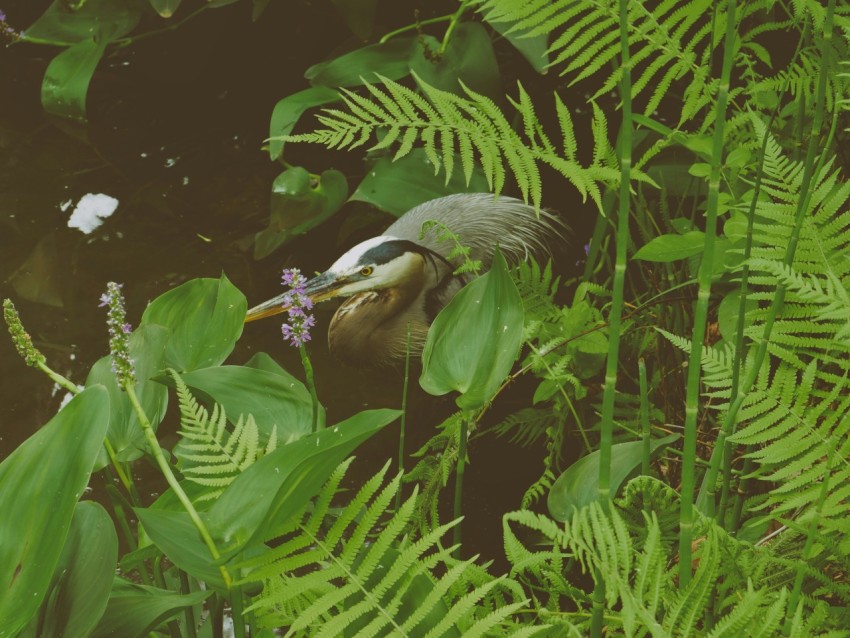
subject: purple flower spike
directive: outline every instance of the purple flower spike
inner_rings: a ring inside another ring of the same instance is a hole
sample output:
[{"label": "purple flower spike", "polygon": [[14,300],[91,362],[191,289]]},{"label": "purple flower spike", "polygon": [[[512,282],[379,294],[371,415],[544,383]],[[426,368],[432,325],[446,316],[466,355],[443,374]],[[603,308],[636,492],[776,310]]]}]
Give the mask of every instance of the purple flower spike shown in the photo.
[{"label": "purple flower spike", "polygon": [[107,321],[112,369],[116,376],[119,384],[122,388],[136,380],[133,361],[130,356],[129,343],[129,335],[132,331],[131,325],[126,322],[126,314],[123,295],[121,291],[121,285],[110,281],[107,285],[107,292],[101,296],[101,306],[106,306],[108,310]]},{"label": "purple flower spike", "polygon": [[315,324],[315,318],[304,311],[313,308],[313,301],[306,294],[304,288],[307,279],[296,269],[284,269],[282,279],[283,284],[290,287],[289,292],[285,293],[283,301],[288,313],[289,322],[281,325],[283,338],[294,347],[301,347],[312,338],[309,331]]}]

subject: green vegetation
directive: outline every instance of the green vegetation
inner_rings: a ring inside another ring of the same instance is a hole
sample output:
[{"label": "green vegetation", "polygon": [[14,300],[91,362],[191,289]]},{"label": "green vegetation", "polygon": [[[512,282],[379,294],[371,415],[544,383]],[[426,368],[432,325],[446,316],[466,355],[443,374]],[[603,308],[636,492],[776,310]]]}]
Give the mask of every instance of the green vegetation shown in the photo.
[{"label": "green vegetation", "polygon": [[[573,190],[595,220],[583,274],[564,282],[549,265],[530,261],[511,271],[498,252],[492,269],[466,286],[433,322],[422,358],[421,388],[432,395],[452,394],[459,408],[409,461],[401,433],[399,469],[385,466],[353,490],[345,474],[360,443],[404,417],[403,410],[369,410],[328,425],[303,337],[296,329],[307,385],[262,353],[240,366],[226,362],[242,332],[247,300],[226,278],[194,280],[161,295],[146,308],[135,331],[126,322],[119,285],[107,292],[111,355],[94,364],[83,387],[61,377],[34,347],[9,300],[4,314],[21,357],[77,396],[0,465],[0,636],[218,636],[224,614],[234,618],[235,636],[347,636],[850,636],[850,183],[843,153],[850,15],[848,2],[737,0],[463,0],[448,14],[373,35],[374,2],[335,2],[355,33],[371,43],[305,70],[311,87],[282,99],[271,115],[270,156],[285,166],[274,186],[269,227],[256,235],[255,255],[264,256],[334,215],[350,190],[342,173],[289,164],[305,143],[364,153],[370,170],[351,196],[397,214],[414,204],[455,190],[514,190],[537,208],[551,206],[546,193]],[[48,113],[84,119],[87,85],[103,53],[229,3],[211,2],[192,12],[176,0],[86,0],[74,6],[59,0],[21,37],[24,41],[65,46],[48,67],[41,99]],[[507,575],[463,549],[464,471],[480,437],[494,434],[506,445],[544,448],[539,477],[502,521]],[[495,426],[483,426],[489,408],[521,375],[535,381],[528,404]],[[132,467],[152,460],[170,487],[151,504],[140,498]],[[165,417],[171,387],[180,410],[180,440],[169,451],[155,434]],[[515,89],[504,92],[493,42],[525,71]],[[81,497],[93,474],[106,476],[112,511]],[[447,228],[439,228],[465,259],[464,272],[480,269]],[[179,20],[148,30],[152,10]],[[582,450],[578,462],[564,461],[567,447]],[[266,1],[253,0],[255,18],[262,20]],[[544,71],[561,79],[535,83]]]}]

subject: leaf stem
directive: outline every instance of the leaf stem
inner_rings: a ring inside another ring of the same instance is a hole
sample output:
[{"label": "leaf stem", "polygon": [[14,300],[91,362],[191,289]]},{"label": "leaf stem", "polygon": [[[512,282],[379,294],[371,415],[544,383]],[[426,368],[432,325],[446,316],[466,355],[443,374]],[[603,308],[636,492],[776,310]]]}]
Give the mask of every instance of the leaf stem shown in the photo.
[{"label": "leaf stem", "polygon": [[306,346],[302,345],[298,348],[303,368],[305,372],[305,377],[312,402],[312,415],[311,432],[315,433],[318,429],[318,409],[319,403],[315,384],[313,367],[307,351]]},{"label": "leaf stem", "polygon": [[[473,419],[471,413],[464,413],[461,421],[455,482],[454,502],[453,509],[453,518],[456,520],[462,517],[462,491],[467,451],[467,443],[469,427],[470,423]],[[459,521],[453,529],[453,544],[457,546],[455,550],[455,558],[460,560],[462,534],[461,529],[462,522]]]},{"label": "leaf stem", "polygon": [[[209,550],[212,557],[216,561],[220,559],[221,555],[205,524],[189,498],[179,483],[166,459],[148,418],[135,392],[134,384],[128,383],[123,386],[134,409],[146,440],[161,472],[188,514]],[[226,567],[222,564],[219,568],[226,586],[230,590],[232,579]]]},{"label": "leaf stem", "polygon": [[701,359],[707,324],[709,302],[714,264],[714,255],[724,141],[725,122],[731,73],[735,54],[737,0],[728,0],[726,10],[726,32],[724,42],[722,67],[714,113],[715,123],[706,209],[705,234],[703,253],[698,276],[699,286],[694,312],[694,319],[687,377],[681,491],[679,549],[679,588],[684,591],[691,579],[692,538],[694,525],[694,490],[696,478],[697,419],[699,410]]},{"label": "leaf stem", "polygon": [[444,55],[453,32],[465,11],[468,0],[461,0],[460,5],[455,13],[451,16],[449,25],[445,33],[440,47],[437,54],[440,56]]},{"label": "leaf stem", "polygon": [[[399,471],[403,476],[405,461],[405,446],[406,424],[409,377],[410,355],[411,331],[411,323],[408,321],[407,328],[404,376],[402,395],[399,441],[398,456]],[[396,492],[395,506],[397,512],[401,505],[401,488]]]},{"label": "leaf stem", "polygon": [[651,440],[650,435],[649,406],[645,361],[641,356],[638,361],[639,375],[640,399],[640,413],[642,429],[642,465],[641,472],[645,477],[650,475]]},{"label": "leaf stem", "polygon": [[383,44],[393,37],[412,30],[417,30],[423,26],[449,21],[453,18],[454,14],[447,14],[442,16],[441,16],[419,21],[416,22],[387,33],[378,42],[379,44]]}]

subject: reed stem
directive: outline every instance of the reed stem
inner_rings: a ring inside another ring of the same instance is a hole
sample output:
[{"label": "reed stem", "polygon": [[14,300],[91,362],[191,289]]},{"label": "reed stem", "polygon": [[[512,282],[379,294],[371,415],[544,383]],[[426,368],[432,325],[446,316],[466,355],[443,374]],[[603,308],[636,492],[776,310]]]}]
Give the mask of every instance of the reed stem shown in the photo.
[{"label": "reed stem", "polygon": [[692,540],[694,523],[694,493],[696,469],[697,419],[699,408],[701,360],[707,323],[712,274],[714,266],[714,256],[726,112],[735,45],[737,0],[728,0],[726,7],[726,31],[723,50],[723,60],[714,117],[715,126],[714,130],[706,214],[704,248],[698,276],[699,287],[695,310],[687,379],[681,489],[679,552],[679,586],[682,590],[689,584],[691,577]]},{"label": "reed stem", "polygon": [[[472,418],[471,414],[464,413],[461,421],[456,472],[453,514],[453,518],[456,520],[462,517],[462,491],[465,468],[469,422]],[[460,559],[462,535],[461,530],[461,523],[459,520],[453,529],[453,544],[457,546],[455,550],[455,558]]]},{"label": "reed stem", "polygon": [[319,403],[315,384],[313,367],[307,352],[306,346],[302,345],[298,348],[303,368],[305,372],[305,378],[308,389],[310,393],[312,404],[312,411],[311,432],[315,433],[319,429],[318,424],[318,411]]}]

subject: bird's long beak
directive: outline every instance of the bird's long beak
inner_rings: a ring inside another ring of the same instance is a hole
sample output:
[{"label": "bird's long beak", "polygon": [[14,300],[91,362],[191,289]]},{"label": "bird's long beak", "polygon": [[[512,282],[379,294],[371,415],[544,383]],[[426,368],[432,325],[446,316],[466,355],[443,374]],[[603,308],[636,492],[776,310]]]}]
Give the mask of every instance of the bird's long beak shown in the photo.
[{"label": "bird's long beak", "polygon": [[[349,282],[344,278],[340,278],[329,270],[304,283],[304,293],[310,297],[314,304],[330,299],[338,295],[340,288]],[[283,293],[248,310],[246,315],[245,322],[250,322],[279,314],[288,310],[288,306],[284,305],[286,293]]]}]

